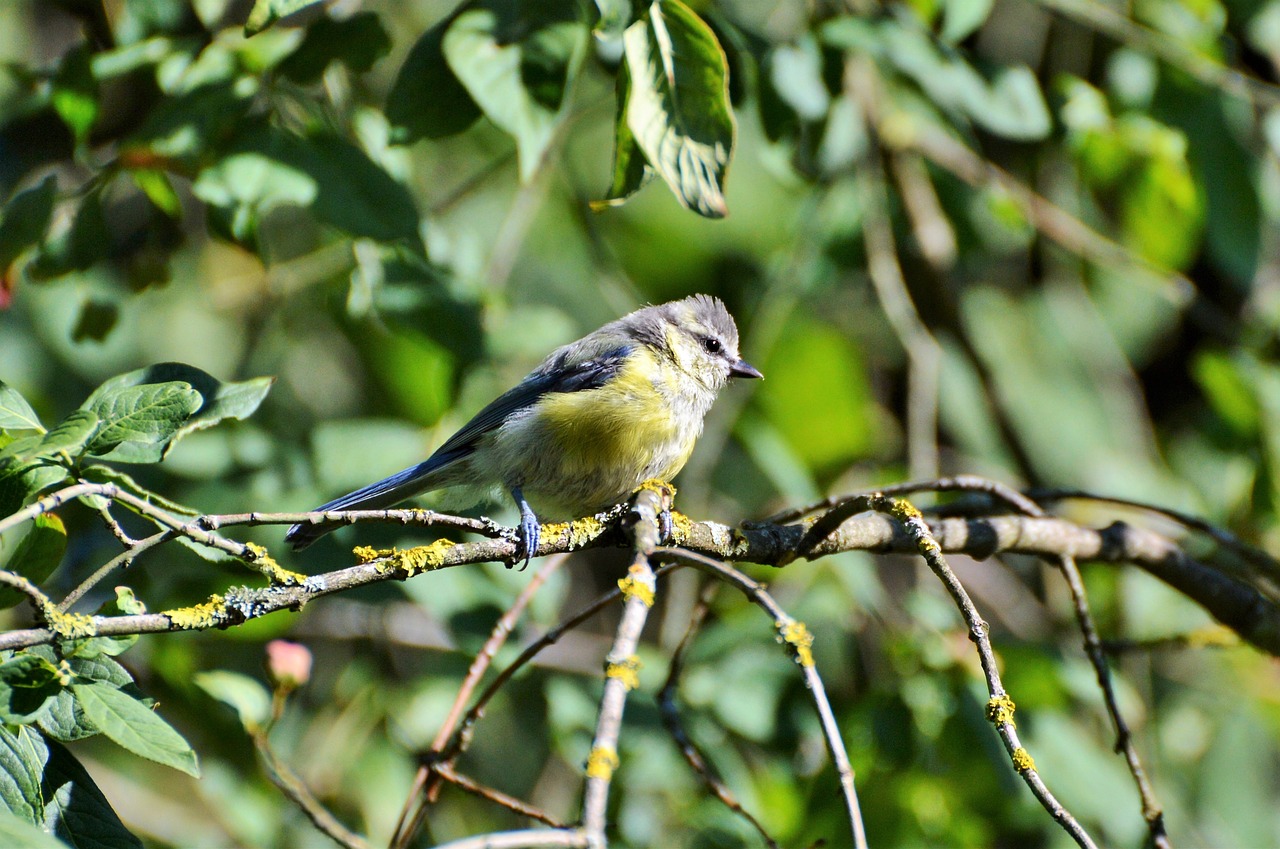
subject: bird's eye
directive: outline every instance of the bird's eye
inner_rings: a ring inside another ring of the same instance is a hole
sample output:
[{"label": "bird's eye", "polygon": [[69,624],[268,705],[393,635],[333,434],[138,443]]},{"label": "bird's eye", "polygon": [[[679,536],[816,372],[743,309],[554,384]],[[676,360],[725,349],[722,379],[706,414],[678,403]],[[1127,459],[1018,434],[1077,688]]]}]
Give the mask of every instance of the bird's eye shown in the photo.
[{"label": "bird's eye", "polygon": [[703,340],[703,347],[708,353],[717,354],[722,351],[722,345],[719,340],[711,337],[708,337]]}]

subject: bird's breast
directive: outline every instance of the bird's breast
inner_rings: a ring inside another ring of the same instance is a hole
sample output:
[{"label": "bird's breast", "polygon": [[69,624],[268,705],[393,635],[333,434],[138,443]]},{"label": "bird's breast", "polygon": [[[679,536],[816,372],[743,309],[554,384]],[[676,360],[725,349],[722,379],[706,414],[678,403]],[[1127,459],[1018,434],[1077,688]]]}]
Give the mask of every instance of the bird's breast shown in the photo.
[{"label": "bird's breast", "polygon": [[553,512],[588,513],[603,509],[621,500],[648,478],[670,479],[684,466],[702,429],[706,407],[698,393],[681,392],[682,383],[671,367],[645,350],[631,356],[617,375],[602,386],[584,391],[547,394],[534,405],[526,424],[531,438],[527,442],[536,456],[526,459],[529,466],[522,486],[537,509],[540,501],[563,509]]}]

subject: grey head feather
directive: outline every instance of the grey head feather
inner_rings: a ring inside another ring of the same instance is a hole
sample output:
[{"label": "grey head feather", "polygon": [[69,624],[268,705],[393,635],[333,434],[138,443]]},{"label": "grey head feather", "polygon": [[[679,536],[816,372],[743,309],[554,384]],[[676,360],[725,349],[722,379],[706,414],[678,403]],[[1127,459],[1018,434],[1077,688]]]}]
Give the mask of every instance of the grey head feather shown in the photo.
[{"label": "grey head feather", "polygon": [[619,319],[614,324],[626,329],[628,335],[659,351],[667,346],[667,326],[688,330],[692,324],[699,325],[716,337],[727,348],[736,352],[739,342],[736,324],[721,300],[715,297],[703,294],[698,294],[676,301],[645,307]]}]

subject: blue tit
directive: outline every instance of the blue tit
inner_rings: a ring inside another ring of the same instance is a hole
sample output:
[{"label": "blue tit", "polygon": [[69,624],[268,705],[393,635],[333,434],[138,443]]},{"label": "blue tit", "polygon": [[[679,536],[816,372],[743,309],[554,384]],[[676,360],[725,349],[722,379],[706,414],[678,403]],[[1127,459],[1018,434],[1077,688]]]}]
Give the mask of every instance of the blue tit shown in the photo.
[{"label": "blue tit", "polygon": [[[732,377],[760,378],[763,374],[739,357],[737,325],[721,301],[705,294],[639,309],[553,352],[520,383],[485,407],[423,462],[322,505],[316,511],[388,508],[414,495],[447,488],[450,503],[466,506],[505,490],[520,510],[517,558],[527,561],[538,552],[541,516],[567,519],[593,514],[619,503],[647,479],[670,480],[682,469],[703,429],[704,418],[721,390]],[[335,527],[319,522],[293,525],[285,538],[300,550]]]}]

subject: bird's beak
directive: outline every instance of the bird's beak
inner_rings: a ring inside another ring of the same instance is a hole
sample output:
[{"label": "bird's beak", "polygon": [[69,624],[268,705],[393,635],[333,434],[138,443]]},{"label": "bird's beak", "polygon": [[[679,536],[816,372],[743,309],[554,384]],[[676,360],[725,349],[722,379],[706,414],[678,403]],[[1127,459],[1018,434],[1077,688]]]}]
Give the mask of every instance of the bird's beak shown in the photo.
[{"label": "bird's beak", "polygon": [[763,379],[763,374],[753,366],[740,358],[730,367],[730,376],[737,377]]}]

